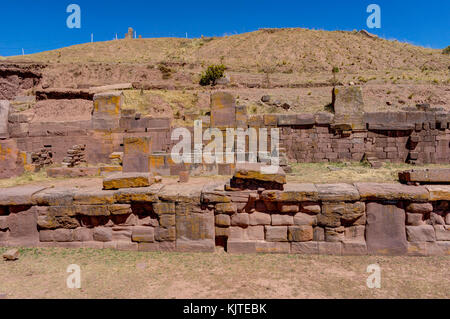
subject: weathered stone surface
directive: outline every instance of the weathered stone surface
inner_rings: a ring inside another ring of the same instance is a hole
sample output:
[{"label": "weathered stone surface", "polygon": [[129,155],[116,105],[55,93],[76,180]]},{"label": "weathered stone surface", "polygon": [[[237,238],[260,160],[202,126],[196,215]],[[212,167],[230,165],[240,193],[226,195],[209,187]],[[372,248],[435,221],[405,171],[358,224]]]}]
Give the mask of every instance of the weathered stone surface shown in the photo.
[{"label": "weathered stone surface", "polygon": [[216,238],[221,237],[226,237],[226,238],[230,237],[230,228],[228,227],[215,227],[215,234]]},{"label": "weathered stone surface", "polygon": [[164,214],[160,216],[159,222],[161,227],[168,228],[176,225],[176,219],[174,214]]},{"label": "weathered stone surface", "polygon": [[405,226],[405,211],[393,205],[384,205],[371,202],[366,205],[367,209],[366,241],[369,254],[394,255],[401,255],[407,253],[407,244]]},{"label": "weathered stone surface", "polygon": [[340,242],[344,240],[345,236],[345,228],[342,226],[334,228],[326,227],[325,230],[325,241],[330,242]]},{"label": "weathered stone surface", "polygon": [[436,236],[436,240],[439,241],[450,241],[450,227],[448,226],[438,225],[434,225],[434,228]]},{"label": "weathered stone surface", "polygon": [[293,213],[297,213],[299,210],[299,206],[297,205],[282,204],[281,203],[280,208],[281,213],[286,214]]},{"label": "weathered stone surface", "polygon": [[351,86],[345,87],[334,88],[334,94],[335,98],[334,103],[334,109],[335,113],[334,120],[334,126],[339,126],[346,125],[346,128],[356,130],[361,130],[366,129],[364,118],[364,104],[362,96],[362,91],[361,87],[357,86]]},{"label": "weathered stone surface", "polygon": [[9,242],[14,245],[25,245],[23,246],[35,245],[39,240],[39,233],[37,229],[37,212],[35,207],[31,207],[30,209],[16,213],[12,213],[7,216],[7,224],[10,232],[9,235]]},{"label": "weathered stone surface", "polygon": [[275,226],[283,226],[292,225],[294,224],[294,220],[293,216],[282,214],[273,214],[271,215],[272,219],[272,225]]},{"label": "weathered stone surface", "polygon": [[155,240],[154,231],[154,227],[136,226],[132,228],[132,240],[135,242],[154,242]]},{"label": "weathered stone surface", "polygon": [[287,241],[287,235],[288,227],[286,226],[265,226],[266,241],[273,242],[280,242]]},{"label": "weathered stone surface", "polygon": [[429,191],[429,198],[431,201],[435,201],[444,200],[450,201],[450,185],[425,185],[427,186],[423,186]]},{"label": "weathered stone surface", "polygon": [[254,213],[249,214],[249,224],[253,226],[260,225],[270,225],[271,223],[271,215],[266,213],[256,212],[252,212]]},{"label": "weathered stone surface", "polygon": [[177,236],[176,233],[176,227],[171,227],[165,228],[161,227],[157,227],[156,229],[155,227],[155,240],[158,241],[162,242],[167,241],[175,241]]},{"label": "weathered stone surface", "polygon": [[292,242],[291,245],[291,253],[296,254],[317,254],[319,253],[318,242],[313,241],[315,242]]},{"label": "weathered stone surface", "polygon": [[32,196],[37,193],[45,189],[47,187],[37,186],[18,186],[20,187],[4,188],[0,189],[0,206],[23,205],[32,205]]},{"label": "weathered stone surface", "polygon": [[240,213],[232,215],[231,220],[231,225],[234,226],[246,227],[249,226],[249,214],[247,213]]},{"label": "weathered stone surface", "polygon": [[152,174],[148,173],[120,173],[105,177],[103,181],[103,190],[111,190],[125,188],[129,188],[148,187],[154,183],[154,178]]},{"label": "weathered stone surface", "polygon": [[399,180],[402,182],[416,182],[425,184],[428,183],[450,183],[450,168],[429,168],[427,169],[416,170],[416,169],[399,172]]},{"label": "weathered stone surface", "polygon": [[216,212],[220,214],[229,214],[231,215],[236,213],[237,211],[237,207],[235,203],[217,203],[215,207]]},{"label": "weathered stone surface", "polygon": [[284,191],[270,190],[262,191],[261,199],[265,201],[290,202],[316,201],[319,199],[318,190],[314,184],[296,184],[290,183],[285,185]]},{"label": "weathered stone surface", "polygon": [[436,235],[433,226],[429,225],[421,225],[419,226],[406,226],[407,239],[411,242],[431,242],[436,241]]},{"label": "weathered stone surface", "polygon": [[113,204],[115,200],[114,199],[114,191],[101,191],[89,189],[83,189],[75,191],[73,199],[73,203],[76,205],[100,205]]},{"label": "weathered stone surface", "polygon": [[355,201],[361,199],[357,189],[353,185],[347,184],[317,184],[316,186],[318,190],[320,200],[329,202],[350,201]]},{"label": "weathered stone surface", "polygon": [[263,242],[260,241],[256,242],[256,252],[259,253],[286,253],[286,254],[290,253],[290,243],[286,242]]},{"label": "weathered stone surface", "polygon": [[432,225],[445,225],[445,221],[443,217],[440,215],[435,213],[431,213],[430,216],[429,223]]},{"label": "weathered stone surface", "polygon": [[236,127],[236,105],[234,97],[230,93],[222,92],[216,92],[210,95],[211,101],[210,100],[211,108],[211,127]]},{"label": "weathered stone surface", "polygon": [[[244,181],[244,184],[247,182],[251,183],[252,181],[257,186],[259,182],[263,186],[269,186],[266,188],[272,189],[268,187],[272,186],[279,185],[280,188],[275,189],[282,189],[282,184],[283,185],[286,184],[286,174],[280,166],[277,172],[273,173],[267,173],[263,171],[263,165],[259,163],[246,163],[244,164],[237,164],[233,178],[231,181],[232,187],[236,187],[240,188],[240,181]],[[245,187],[242,189],[249,188],[250,187]],[[244,186],[248,186],[250,185],[242,185]]]},{"label": "weathered stone surface", "polygon": [[17,249],[11,249],[7,251],[6,251],[2,256],[4,260],[9,261],[14,261],[19,259],[19,250]]},{"label": "weathered stone surface", "polygon": [[304,225],[315,226],[317,223],[317,216],[304,213],[297,213],[294,217],[294,224],[297,225]]},{"label": "weathered stone surface", "polygon": [[128,215],[132,213],[131,206],[128,204],[116,204],[112,205],[108,205],[107,207],[111,215]]},{"label": "weathered stone surface", "polygon": [[342,255],[342,243],[340,242],[318,242],[318,248],[319,254],[328,255]]},{"label": "weathered stone surface", "polygon": [[3,140],[0,137],[0,179],[9,178],[19,176],[24,173],[24,158],[18,147],[17,143],[15,139],[11,139]]},{"label": "weathered stone surface", "polygon": [[73,230],[73,239],[74,241],[83,242],[93,241],[93,231],[94,230],[83,227],[81,227]]},{"label": "weathered stone surface", "polygon": [[176,236],[177,240],[195,240],[214,239],[214,233],[215,229],[214,224],[214,213],[205,213],[203,214],[193,213],[188,215],[177,215],[176,220]]},{"label": "weathered stone surface", "polygon": [[325,232],[324,228],[320,227],[314,227],[313,234],[313,240],[316,241],[325,241]]},{"label": "weathered stone surface", "polygon": [[429,213],[433,211],[433,205],[430,203],[411,203],[407,205],[406,210],[407,211],[413,213],[424,214]]},{"label": "weathered stone surface", "polygon": [[313,215],[316,215],[320,213],[321,212],[321,208],[320,205],[316,204],[308,203],[302,203],[301,208],[301,212]]},{"label": "weathered stone surface", "polygon": [[346,241],[342,242],[342,255],[366,255],[368,254],[366,242],[363,240],[358,240],[354,241]]},{"label": "weathered stone surface", "polygon": [[359,192],[362,199],[369,200],[407,200],[411,201],[424,202],[428,200],[429,196],[428,190],[422,186],[409,186],[401,184],[393,184],[371,183],[356,183],[355,185]]},{"label": "weathered stone surface", "polygon": [[322,206],[322,211],[317,217],[317,223],[322,226],[333,227],[338,227],[342,224],[353,224],[364,216],[365,212],[365,204],[361,202],[351,203],[342,202],[334,203],[325,202]]},{"label": "weathered stone surface", "polygon": [[156,214],[160,216],[164,214],[176,214],[176,212],[175,203],[171,202],[159,202],[153,204],[153,209]]},{"label": "weathered stone surface", "polygon": [[250,226],[246,229],[248,238],[250,240],[264,240],[265,238],[265,231],[264,226],[260,225],[261,226]]},{"label": "weathered stone surface", "polygon": [[126,204],[131,203],[149,202],[149,203],[158,201],[158,193],[163,186],[160,184],[154,184],[149,187],[135,188],[123,188],[119,190],[115,191],[114,200],[118,203]]},{"label": "weathered stone surface", "polygon": [[9,114],[10,104],[8,100],[0,100],[0,139],[5,139],[9,138],[8,126],[8,122]]},{"label": "weathered stone surface", "polygon": [[224,214],[220,214],[215,216],[215,224],[216,226],[220,226],[227,227],[231,225],[231,220],[229,215]]},{"label": "weathered stone surface", "polygon": [[110,211],[107,205],[78,205],[74,206],[76,211],[77,215],[90,216],[110,216]]},{"label": "weathered stone surface", "polygon": [[229,240],[235,240],[239,241],[242,240],[246,240],[248,239],[248,235],[247,228],[243,228],[238,226],[233,226],[229,227]]},{"label": "weathered stone surface", "polygon": [[55,229],[59,228],[74,229],[80,226],[80,225],[77,219],[72,217],[66,216],[57,217],[49,215],[38,215],[37,223],[40,228],[43,229]]},{"label": "weathered stone surface", "polygon": [[95,241],[106,242],[112,241],[112,228],[106,227],[95,227],[93,233],[93,237]]},{"label": "weathered stone surface", "polygon": [[57,229],[53,231],[53,237],[54,241],[59,242],[72,242],[73,240],[73,230],[69,229]]},{"label": "weathered stone surface", "polygon": [[313,240],[313,228],[314,227],[305,225],[303,226],[289,226],[288,231],[288,240],[292,242],[304,242]]},{"label": "weathered stone surface", "polygon": [[208,253],[216,251],[215,250],[215,244],[214,240],[210,239],[205,239],[207,240],[177,240],[176,243],[176,251],[181,252],[204,252]]},{"label": "weathered stone surface", "polygon": [[256,242],[254,241],[248,241],[232,240],[228,240],[227,245],[227,252],[233,254],[239,254],[256,253]]},{"label": "weathered stone surface", "polygon": [[53,242],[54,240],[53,231],[51,230],[43,230],[39,231],[39,241],[42,242]]},{"label": "weathered stone surface", "polygon": [[345,240],[350,241],[365,241],[365,226],[361,225],[357,225],[359,226],[355,226],[347,227],[345,229]]},{"label": "weathered stone surface", "polygon": [[46,189],[37,193],[32,196],[32,202],[34,205],[45,206],[71,206],[73,203],[73,199],[76,189],[70,188],[61,187],[59,188]]}]

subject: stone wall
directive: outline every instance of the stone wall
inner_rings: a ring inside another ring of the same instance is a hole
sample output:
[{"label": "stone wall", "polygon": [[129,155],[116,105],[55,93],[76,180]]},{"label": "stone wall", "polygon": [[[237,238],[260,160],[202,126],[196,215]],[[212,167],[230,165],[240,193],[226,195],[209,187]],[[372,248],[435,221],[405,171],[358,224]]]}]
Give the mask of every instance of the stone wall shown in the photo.
[{"label": "stone wall", "polygon": [[222,246],[230,253],[286,253],[352,255],[450,255],[450,185],[411,186],[395,184],[357,183],[353,184],[285,184],[285,190],[225,191],[224,185],[191,186],[155,184],[149,187],[133,188],[114,190],[98,190],[28,186],[4,189],[0,193],[0,246],[81,247],[149,251],[170,251],[213,252],[216,246]]}]

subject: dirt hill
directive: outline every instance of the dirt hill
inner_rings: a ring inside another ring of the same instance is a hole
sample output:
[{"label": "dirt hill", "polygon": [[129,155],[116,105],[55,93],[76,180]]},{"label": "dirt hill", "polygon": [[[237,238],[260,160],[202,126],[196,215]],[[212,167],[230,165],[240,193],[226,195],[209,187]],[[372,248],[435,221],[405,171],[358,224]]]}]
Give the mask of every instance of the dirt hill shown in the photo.
[{"label": "dirt hill", "polygon": [[362,85],[368,110],[399,109],[419,103],[428,103],[434,106],[450,108],[450,56],[442,54],[442,50],[430,49],[396,41],[390,41],[373,36],[366,32],[322,31],[294,28],[284,29],[263,29],[258,31],[230,36],[194,39],[166,38],[144,39],[127,39],[83,44],[26,56],[8,58],[6,62],[38,63],[45,66],[39,70],[42,74],[39,88],[85,88],[102,85],[129,82],[144,83],[145,95],[128,94],[128,102],[144,112],[147,107],[150,114],[155,111],[155,106],[147,105],[152,101],[163,100],[157,113],[166,114],[169,107],[175,116],[186,117],[182,108],[197,109],[207,109],[209,91],[218,88],[202,87],[198,84],[200,74],[208,65],[222,63],[228,68],[226,72],[232,81],[224,88],[235,93],[239,103],[246,105],[251,112],[286,112],[277,106],[260,103],[261,96],[269,93],[278,104],[288,103],[291,107],[288,111],[305,112],[321,109],[330,102],[332,68],[338,67],[337,81],[342,85]]}]

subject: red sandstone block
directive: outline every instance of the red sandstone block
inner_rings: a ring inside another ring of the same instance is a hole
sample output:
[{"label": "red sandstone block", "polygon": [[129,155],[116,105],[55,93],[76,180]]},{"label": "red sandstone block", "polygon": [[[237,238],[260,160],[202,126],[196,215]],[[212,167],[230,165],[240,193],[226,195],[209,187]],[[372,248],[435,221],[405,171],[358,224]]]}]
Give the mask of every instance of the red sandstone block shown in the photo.
[{"label": "red sandstone block", "polygon": [[285,253],[289,254],[291,250],[291,244],[287,242],[264,242],[258,241],[260,242],[256,242],[256,252],[259,253]]},{"label": "red sandstone block", "polygon": [[291,253],[296,254],[317,254],[319,253],[318,242],[312,241],[310,242],[292,242],[291,245]]},{"label": "red sandstone block", "polygon": [[319,254],[330,255],[342,255],[342,243],[340,242],[318,242],[318,248]]},{"label": "red sandstone block", "polygon": [[233,254],[254,253],[256,253],[256,242],[252,241],[230,241],[230,239],[227,243],[227,252]]}]

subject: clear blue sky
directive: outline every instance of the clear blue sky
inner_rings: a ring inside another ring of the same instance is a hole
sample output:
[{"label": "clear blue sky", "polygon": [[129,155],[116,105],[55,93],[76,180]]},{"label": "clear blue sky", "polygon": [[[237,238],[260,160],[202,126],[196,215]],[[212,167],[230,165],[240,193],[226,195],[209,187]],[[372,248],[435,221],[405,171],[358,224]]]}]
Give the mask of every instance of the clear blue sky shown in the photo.
[{"label": "clear blue sky", "polygon": [[[21,55],[23,47],[26,54],[49,50],[90,41],[93,32],[95,41],[112,40],[116,33],[122,38],[130,25],[143,37],[185,37],[187,32],[189,38],[204,36],[220,36],[253,31],[263,27],[298,27],[329,30],[340,30],[367,29],[371,32],[388,39],[395,39],[426,47],[443,48],[450,45],[450,0],[340,0],[272,0],[229,0],[209,1],[179,0],[163,1],[141,0],[111,0],[107,1],[91,0],[1,0],[0,11],[0,56]],[[65,21],[69,15],[66,11],[67,6],[72,3],[78,4],[81,8],[81,29],[68,29]],[[378,4],[381,8],[381,29],[368,29],[366,23],[369,14],[365,10],[370,3]]]}]

